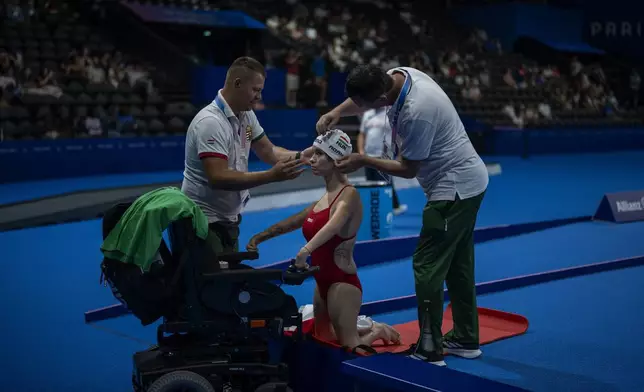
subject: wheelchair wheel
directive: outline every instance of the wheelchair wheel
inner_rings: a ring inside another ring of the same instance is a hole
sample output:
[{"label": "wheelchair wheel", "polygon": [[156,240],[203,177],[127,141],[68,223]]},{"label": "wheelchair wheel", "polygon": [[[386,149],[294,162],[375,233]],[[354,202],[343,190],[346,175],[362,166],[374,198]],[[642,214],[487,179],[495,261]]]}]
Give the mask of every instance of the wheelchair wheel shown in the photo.
[{"label": "wheelchair wheel", "polygon": [[293,391],[290,387],[286,386],[286,388],[283,388],[282,383],[276,383],[270,382],[261,385],[257,388],[256,388],[254,392],[275,392],[280,391],[289,392],[293,392]]},{"label": "wheelchair wheel", "polygon": [[210,382],[200,375],[193,372],[185,371],[176,371],[164,375],[158,379],[148,388],[147,392],[173,392],[177,391],[196,392],[216,392]]}]

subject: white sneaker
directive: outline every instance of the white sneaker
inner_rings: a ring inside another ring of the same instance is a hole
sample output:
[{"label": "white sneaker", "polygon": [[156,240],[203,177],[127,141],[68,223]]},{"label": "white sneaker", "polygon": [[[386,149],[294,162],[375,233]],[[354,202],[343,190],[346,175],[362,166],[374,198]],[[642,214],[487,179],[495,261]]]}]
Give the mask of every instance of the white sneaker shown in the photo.
[{"label": "white sneaker", "polygon": [[430,358],[426,357],[421,354],[415,353],[417,354],[412,354],[407,357],[409,358],[422,361],[423,361],[430,364],[442,367],[447,367],[446,363],[442,358],[442,356],[437,356],[437,358]]},{"label": "white sneaker", "polygon": [[444,355],[434,351],[430,352],[422,353],[416,350],[417,344],[412,344],[408,349],[401,353],[409,358],[417,360],[426,362],[434,365],[443,367],[447,366],[444,360]]},{"label": "white sneaker", "polygon": [[469,359],[473,359],[477,358],[483,354],[480,348],[474,347],[468,347],[456,342],[449,340],[443,340],[443,351],[450,354],[464,358]]},{"label": "white sneaker", "polygon": [[407,211],[408,207],[406,204],[402,204],[397,208],[393,209],[393,214],[396,216],[400,215]]}]

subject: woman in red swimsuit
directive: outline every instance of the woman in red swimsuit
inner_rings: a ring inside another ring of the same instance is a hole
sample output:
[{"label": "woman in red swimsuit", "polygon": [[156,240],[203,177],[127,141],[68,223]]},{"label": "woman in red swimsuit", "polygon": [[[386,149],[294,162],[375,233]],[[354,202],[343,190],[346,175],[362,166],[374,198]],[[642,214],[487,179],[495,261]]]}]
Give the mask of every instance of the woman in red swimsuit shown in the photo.
[{"label": "woman in red swimsuit", "polygon": [[356,234],[362,221],[362,205],[360,197],[355,188],[351,186],[346,175],[341,173],[335,166],[335,161],[350,154],[352,150],[350,139],[343,131],[333,130],[316,138],[314,145],[315,151],[310,161],[312,174],[325,178],[326,192],[320,200],[309,206],[301,212],[274,225],[265,231],[252,237],[247,246],[247,250],[257,250],[257,244],[302,227],[303,234],[307,242],[298,253],[295,259],[295,265],[301,268],[306,266],[306,260],[310,257],[312,266],[319,266],[320,270],[314,276],[317,284],[314,293],[314,302],[315,334],[326,340],[337,340],[343,346],[354,348],[361,346],[371,346],[374,341],[381,340],[386,344],[400,342],[400,334],[391,327],[385,324],[373,322],[370,327],[358,330],[357,321],[362,301],[362,286],[358,277],[353,255]]}]

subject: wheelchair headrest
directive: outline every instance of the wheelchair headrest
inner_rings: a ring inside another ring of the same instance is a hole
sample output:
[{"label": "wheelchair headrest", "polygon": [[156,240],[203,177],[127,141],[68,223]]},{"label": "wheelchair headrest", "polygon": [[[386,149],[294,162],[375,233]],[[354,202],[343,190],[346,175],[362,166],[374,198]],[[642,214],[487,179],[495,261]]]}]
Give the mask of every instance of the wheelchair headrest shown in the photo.
[{"label": "wheelchair headrest", "polygon": [[[194,243],[193,240],[197,237],[190,218],[185,218],[172,223],[168,226],[168,232],[170,239],[170,243],[166,244],[164,240],[161,241],[159,251],[165,263],[173,263],[174,259],[180,257],[187,247]],[[125,202],[114,205],[104,212],[102,220],[102,234],[104,241],[133,203],[134,202]]]},{"label": "wheelchair headrest", "polygon": [[[104,212],[102,220],[102,231],[103,239],[105,239],[114,228],[125,213],[130,208],[133,203],[131,202],[125,202],[114,205]],[[169,229],[170,234],[179,238],[187,237],[187,239],[191,239],[196,235],[192,224],[192,220],[188,218],[184,218],[170,224]]]},{"label": "wheelchair headrest", "polygon": [[192,245],[197,237],[196,238],[196,233],[190,218],[184,218],[170,224],[169,229],[170,240],[173,251],[179,254],[184,251],[186,247]]},{"label": "wheelchair headrest", "polygon": [[130,206],[132,205],[132,202],[126,202],[117,204],[107,210],[104,214],[102,220],[102,230],[103,240],[105,240],[109,234],[114,228]]}]

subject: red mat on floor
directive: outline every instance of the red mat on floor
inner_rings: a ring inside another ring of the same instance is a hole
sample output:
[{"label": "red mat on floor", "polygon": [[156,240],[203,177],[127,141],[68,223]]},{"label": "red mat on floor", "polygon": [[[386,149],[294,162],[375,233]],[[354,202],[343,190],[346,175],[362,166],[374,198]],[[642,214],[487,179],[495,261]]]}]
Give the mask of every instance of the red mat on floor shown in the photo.
[{"label": "red mat on floor", "polygon": [[[500,340],[523,334],[527,331],[529,323],[527,319],[523,316],[497,310],[479,307],[478,309],[479,317],[479,326],[480,344],[485,345]],[[401,334],[402,344],[398,345],[385,345],[380,341],[374,343],[373,348],[380,353],[394,353],[404,351],[412,344],[417,342],[419,335],[419,331],[418,320],[392,326]],[[444,334],[453,329],[452,310],[451,303],[444,312],[442,330]],[[311,333],[313,326],[313,320],[307,320],[303,325],[303,333]],[[313,335],[313,338],[321,343],[339,348],[342,347],[335,341],[325,341]]]}]

